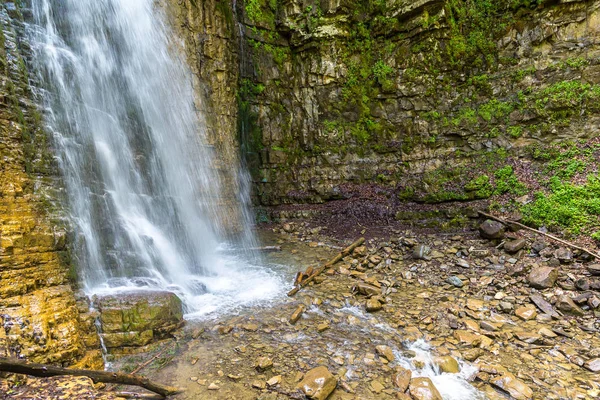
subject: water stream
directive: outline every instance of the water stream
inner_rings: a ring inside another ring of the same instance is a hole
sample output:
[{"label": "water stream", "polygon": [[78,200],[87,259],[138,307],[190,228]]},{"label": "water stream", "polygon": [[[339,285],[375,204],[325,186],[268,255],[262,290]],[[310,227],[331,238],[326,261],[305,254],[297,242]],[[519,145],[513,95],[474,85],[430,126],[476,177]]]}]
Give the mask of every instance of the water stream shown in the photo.
[{"label": "water stream", "polygon": [[191,74],[177,50],[176,36],[165,22],[166,18],[153,0],[32,0],[33,21],[30,27],[35,55],[34,62],[42,89],[41,101],[65,182],[71,219],[75,227],[75,253],[81,277],[87,291],[93,293],[141,287],[173,290],[181,296],[189,314],[199,316],[216,310],[267,299],[278,294],[281,286],[276,275],[255,257],[231,255],[231,247],[251,247],[249,235],[244,235],[246,243],[228,241],[219,221],[223,218],[221,184],[215,166],[215,149],[208,143],[203,112],[195,106]]}]

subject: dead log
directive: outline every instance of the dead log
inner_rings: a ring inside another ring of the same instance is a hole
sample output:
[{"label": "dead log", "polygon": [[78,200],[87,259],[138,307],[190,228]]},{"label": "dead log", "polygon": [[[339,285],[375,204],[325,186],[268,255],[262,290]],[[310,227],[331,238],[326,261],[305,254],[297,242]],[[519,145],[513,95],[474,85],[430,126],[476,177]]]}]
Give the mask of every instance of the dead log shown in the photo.
[{"label": "dead log", "polygon": [[301,289],[313,281],[315,277],[319,275],[326,269],[332,266],[348,255],[357,247],[363,244],[365,240],[364,238],[360,238],[333,258],[316,270],[315,269],[314,273],[307,278],[302,280],[300,284],[289,292],[288,291],[288,296],[293,296]]},{"label": "dead log", "polygon": [[517,226],[523,229],[534,232],[541,235],[549,238],[555,241],[567,246],[584,252],[590,255],[595,258],[600,259],[600,255],[597,254],[588,249],[581,247],[569,242],[552,235],[527,226],[518,222],[510,220],[505,220],[501,218],[483,212],[478,209],[477,213],[487,218],[492,219],[501,223],[508,226],[512,225]]},{"label": "dead log", "polygon": [[178,388],[167,386],[150,381],[148,378],[138,375],[115,372],[88,370],[68,369],[49,365],[30,363],[24,361],[6,358],[0,358],[0,371],[34,376],[39,377],[66,376],[83,376],[91,378],[95,382],[112,383],[136,386],[141,387],[165,397],[183,392],[183,390]]}]

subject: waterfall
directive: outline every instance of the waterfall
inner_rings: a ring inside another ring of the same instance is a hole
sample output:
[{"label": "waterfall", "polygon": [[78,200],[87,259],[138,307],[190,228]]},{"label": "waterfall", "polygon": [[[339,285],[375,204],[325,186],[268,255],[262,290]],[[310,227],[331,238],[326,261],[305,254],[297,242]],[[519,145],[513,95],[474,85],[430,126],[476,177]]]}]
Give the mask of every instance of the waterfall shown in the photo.
[{"label": "waterfall", "polygon": [[154,0],[32,0],[32,22],[30,28],[35,55],[33,63],[42,88],[41,101],[48,130],[51,134],[66,187],[71,218],[75,231],[75,255],[83,284],[89,293],[135,287],[173,290],[182,297],[189,313],[206,314],[218,307],[234,306],[248,301],[266,299],[276,294],[279,281],[268,269],[218,251],[230,245],[220,225],[221,185],[215,164],[217,156],[206,135],[205,119],[195,103],[191,73],[176,50],[180,47]]}]

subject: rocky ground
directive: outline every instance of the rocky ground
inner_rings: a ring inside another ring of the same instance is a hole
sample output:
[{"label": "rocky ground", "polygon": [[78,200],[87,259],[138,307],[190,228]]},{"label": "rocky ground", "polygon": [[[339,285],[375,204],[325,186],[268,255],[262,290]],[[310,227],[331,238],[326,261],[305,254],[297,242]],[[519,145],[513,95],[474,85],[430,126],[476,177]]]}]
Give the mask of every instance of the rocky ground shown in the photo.
[{"label": "rocky ground", "polygon": [[[316,399],[475,399],[479,398],[552,399],[592,399],[600,397],[600,325],[599,314],[600,266],[582,252],[572,251],[527,231],[507,232],[489,220],[477,231],[442,234],[417,234],[413,231],[395,230],[389,239],[371,238],[293,297],[284,297],[267,307],[256,308],[202,322],[191,322],[171,340],[158,345],[153,353],[132,356],[114,363],[113,368],[131,370],[158,354],[142,372],[155,380],[187,389],[175,399],[271,399],[304,398],[304,393]],[[281,252],[269,254],[270,261],[297,265],[298,270],[321,264],[349,244],[319,235],[323,230],[308,225],[289,223],[268,228],[275,231],[268,240],[281,246]]]}]

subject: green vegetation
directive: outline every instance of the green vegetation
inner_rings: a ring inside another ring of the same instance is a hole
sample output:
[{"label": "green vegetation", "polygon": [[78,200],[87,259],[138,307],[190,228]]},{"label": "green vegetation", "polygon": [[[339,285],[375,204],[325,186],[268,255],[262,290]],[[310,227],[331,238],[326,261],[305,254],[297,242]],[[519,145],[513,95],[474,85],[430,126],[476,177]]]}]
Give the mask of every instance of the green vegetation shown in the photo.
[{"label": "green vegetation", "polygon": [[550,179],[549,193],[538,192],[535,196],[535,201],[522,208],[525,222],[537,226],[545,225],[551,228],[566,228],[567,233],[575,235],[595,230],[599,228],[600,204],[600,179],[594,175],[589,175],[586,182],[581,185],[566,183],[556,176]]},{"label": "green vegetation", "polygon": [[493,193],[499,195],[503,194],[508,193],[515,195],[524,195],[527,191],[525,185],[519,181],[515,174],[512,166],[506,166],[497,170],[494,174],[496,187]]}]

